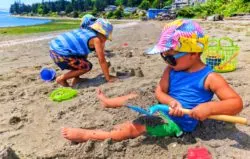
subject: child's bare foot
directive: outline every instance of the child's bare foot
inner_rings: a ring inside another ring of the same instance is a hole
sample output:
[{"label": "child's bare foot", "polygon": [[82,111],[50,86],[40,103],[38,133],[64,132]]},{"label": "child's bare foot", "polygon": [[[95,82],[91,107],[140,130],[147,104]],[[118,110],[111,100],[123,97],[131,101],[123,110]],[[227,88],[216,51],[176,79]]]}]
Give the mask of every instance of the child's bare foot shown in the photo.
[{"label": "child's bare foot", "polygon": [[65,87],[69,87],[69,85],[67,81],[65,80],[64,79],[62,74],[60,77],[59,75],[56,79],[56,82],[61,85]]},{"label": "child's bare foot", "polygon": [[77,142],[82,142],[86,141],[90,139],[88,133],[89,133],[88,130],[84,129],[76,128],[62,128],[61,131],[62,136],[66,139]]},{"label": "child's bare foot", "polygon": [[103,107],[107,107],[109,105],[105,102],[107,99],[107,98],[101,90],[102,89],[98,88],[96,90],[98,99],[99,99],[101,104]]}]

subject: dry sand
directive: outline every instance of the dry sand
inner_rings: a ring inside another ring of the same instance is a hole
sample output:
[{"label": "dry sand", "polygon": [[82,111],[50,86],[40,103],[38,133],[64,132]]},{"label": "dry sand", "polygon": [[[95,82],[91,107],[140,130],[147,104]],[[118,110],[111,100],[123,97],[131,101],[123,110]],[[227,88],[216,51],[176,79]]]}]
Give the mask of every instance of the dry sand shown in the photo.
[{"label": "dry sand", "polygon": [[[165,158],[169,159],[182,158],[186,153],[188,148],[198,146],[206,147],[211,153],[213,158],[232,159],[230,158],[245,159],[250,157],[250,128],[246,126],[232,124],[209,120],[200,124],[197,131],[192,134],[196,141],[190,139],[185,141],[175,138],[158,138],[143,136],[133,139],[117,142],[108,139],[102,142],[98,141],[89,141],[85,143],[78,144],[74,144],[62,138],[60,134],[60,127],[102,128],[107,129],[112,128],[115,124],[134,119],[138,114],[125,108],[115,109],[106,109],[102,108],[95,95],[95,90],[98,86],[110,97],[125,94],[132,91],[139,91],[141,96],[140,100],[137,100],[133,103],[144,107],[144,108],[156,102],[154,95],[154,90],[156,85],[160,78],[163,71],[166,66],[159,56],[147,56],[143,55],[144,50],[150,47],[157,39],[161,30],[163,22],[149,21],[147,22],[136,22],[136,24],[115,28],[113,41],[107,45],[107,57],[111,62],[113,71],[118,72],[140,67],[144,75],[143,77],[135,76],[121,79],[114,83],[105,83],[97,60],[94,54],[88,58],[94,65],[93,70],[82,77],[88,79],[76,86],[80,95],[71,100],[59,103],[50,101],[48,97],[49,93],[60,86],[54,83],[44,83],[39,77],[39,72],[42,67],[51,67],[56,69],[58,74],[62,73],[53,63],[49,57],[48,50],[48,46],[49,38],[30,42],[30,39],[39,38],[43,36],[49,37],[57,33],[40,34],[18,37],[5,37],[0,40],[1,44],[6,44],[6,41],[18,39],[29,41],[25,43],[20,43],[13,45],[0,46],[0,88],[0,150],[7,146],[12,148],[20,158],[134,158]],[[228,81],[231,86],[240,94],[244,101],[244,109],[239,115],[243,117],[249,117],[250,111],[249,105],[250,101],[249,77],[250,71],[250,50],[249,46],[250,36],[249,31],[250,22],[230,21],[225,21],[221,22],[201,22],[204,30],[212,36],[219,37],[227,36],[232,38],[238,43],[241,48],[239,59],[238,69],[230,73],[222,74]]]}]

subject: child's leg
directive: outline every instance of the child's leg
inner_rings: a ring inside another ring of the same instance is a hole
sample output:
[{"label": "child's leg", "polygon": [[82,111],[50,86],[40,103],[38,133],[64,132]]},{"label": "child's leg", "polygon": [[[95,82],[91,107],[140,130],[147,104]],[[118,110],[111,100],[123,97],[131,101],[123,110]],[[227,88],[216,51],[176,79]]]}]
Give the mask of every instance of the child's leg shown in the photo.
[{"label": "child's leg", "polygon": [[108,131],[98,130],[93,130],[74,128],[62,128],[61,132],[63,137],[69,140],[79,142],[83,142],[89,140],[104,140],[110,138],[114,140],[120,141],[123,140],[130,138],[134,138],[141,135],[146,132],[146,128],[144,125],[134,124],[131,122],[128,122],[115,126],[115,128],[109,132]]},{"label": "child's leg", "polygon": [[50,51],[50,55],[54,62],[63,70],[67,69],[68,70],[72,70],[56,78],[56,82],[61,85],[67,87],[69,87],[69,82],[68,84],[67,80],[73,78],[72,85],[73,86],[80,80],[80,76],[85,73],[91,70],[92,68],[92,63],[87,60],[87,56],[80,56],[82,57],[76,56],[63,56],[51,50]]},{"label": "child's leg", "polygon": [[138,96],[136,93],[131,93],[127,95],[122,96],[113,98],[109,98],[105,96],[103,92],[98,87],[97,92],[97,96],[99,99],[103,107],[110,108],[120,107],[124,105],[129,99],[132,99]]},{"label": "child's leg", "polygon": [[[67,87],[69,87],[69,85],[67,81],[68,79],[75,78],[79,78],[79,76],[89,71],[90,70],[72,70],[64,74],[59,76],[56,78],[56,82],[61,85]],[[73,80],[72,84],[77,84],[75,83],[76,81],[78,79],[75,79],[75,81]]]}]

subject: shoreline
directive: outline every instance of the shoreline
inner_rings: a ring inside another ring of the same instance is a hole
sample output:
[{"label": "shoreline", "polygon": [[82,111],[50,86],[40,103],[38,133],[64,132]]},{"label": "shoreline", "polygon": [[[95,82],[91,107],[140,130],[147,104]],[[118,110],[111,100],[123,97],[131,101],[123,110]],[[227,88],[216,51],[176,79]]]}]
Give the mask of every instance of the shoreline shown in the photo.
[{"label": "shoreline", "polygon": [[[39,23],[27,25],[23,25],[9,26],[0,26],[0,29],[8,28],[21,27],[25,27],[34,26],[48,24],[54,21],[52,20],[47,19],[50,21]],[[35,18],[34,20],[36,20]],[[45,19],[44,18],[44,20],[45,20]]]},{"label": "shoreline", "polygon": [[[32,16],[16,15],[11,15],[9,16],[18,17],[24,18],[37,19],[42,19],[57,20],[80,20],[83,18],[75,18],[63,16],[61,17],[53,17],[37,16]],[[122,21],[127,22],[136,21],[140,21],[140,19],[107,19],[110,21],[119,21],[124,22]]]},{"label": "shoreline", "polygon": [[[12,46],[22,44],[34,42],[38,41],[47,40],[54,38],[60,34],[57,32],[52,31],[50,32],[45,32],[48,34],[44,35],[30,38],[31,37],[29,37],[22,39],[7,40],[1,41],[0,39],[0,48]],[[116,29],[121,29],[130,27],[134,26],[138,24],[138,22],[128,22],[130,23],[114,24],[114,27],[118,28]]]},{"label": "shoreline", "polygon": [[[19,18],[41,19],[45,19],[51,21],[46,23],[40,24],[28,25],[16,26],[4,27],[0,27],[0,35],[6,36],[11,35],[16,35],[27,34],[36,33],[47,32],[63,30],[68,30],[72,29],[79,28],[80,22],[81,20],[78,18],[72,19],[74,18],[64,18],[66,17],[60,18],[52,18],[50,19],[46,17],[39,17],[21,16],[13,16]],[[139,20],[110,20],[112,24],[120,24],[137,22],[141,21]]]}]

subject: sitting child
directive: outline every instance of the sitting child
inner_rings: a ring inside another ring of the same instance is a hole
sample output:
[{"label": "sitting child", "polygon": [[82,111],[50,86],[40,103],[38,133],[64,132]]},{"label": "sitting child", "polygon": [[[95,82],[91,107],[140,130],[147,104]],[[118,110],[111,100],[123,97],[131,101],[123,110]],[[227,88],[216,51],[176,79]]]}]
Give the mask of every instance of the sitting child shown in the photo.
[{"label": "sitting child", "polygon": [[[63,137],[69,140],[80,142],[88,140],[103,140],[109,138],[116,140],[122,140],[136,137],[145,133],[155,136],[177,136],[181,134],[180,129],[185,132],[193,132],[198,124],[198,120],[205,120],[208,116],[221,114],[228,115],[234,115],[240,112],[244,106],[241,98],[227,83],[222,76],[213,72],[211,68],[203,63],[200,57],[202,52],[207,46],[208,38],[203,32],[199,24],[191,20],[177,20],[166,25],[162,31],[161,36],[157,45],[148,51],[148,54],[154,54],[159,53],[167,65],[162,77],[156,89],[155,94],[158,101],[163,104],[169,105],[171,109],[168,115],[165,107],[154,106],[149,108],[149,109],[152,114],[159,110],[171,119],[166,123],[160,123],[155,126],[149,125],[150,122],[144,122],[153,120],[158,117],[143,116],[143,120],[128,122],[118,125],[112,131],[95,130],[68,128],[63,128],[62,133]],[[118,107],[124,105],[128,99],[136,97],[134,94],[108,99],[99,89],[98,93],[98,97],[101,101],[103,106],[108,107]],[[181,108],[191,109],[191,116],[183,115]],[[221,101],[210,101],[215,93],[220,100]]]},{"label": "sitting child", "polygon": [[109,72],[108,65],[105,59],[104,50],[105,44],[107,39],[111,41],[111,36],[113,28],[112,24],[104,19],[100,18],[96,20],[90,17],[84,17],[82,24],[80,29],[74,30],[63,34],[54,39],[50,43],[50,56],[53,60],[62,70],[66,69],[71,71],[57,77],[56,82],[63,86],[67,87],[70,86],[68,82],[69,79],[73,79],[71,86],[73,86],[80,80],[80,76],[85,73],[92,69],[92,64],[87,60],[87,56],[93,51],[95,51],[97,55],[99,62],[105,78],[109,82],[115,81],[114,77],[110,76]]}]

